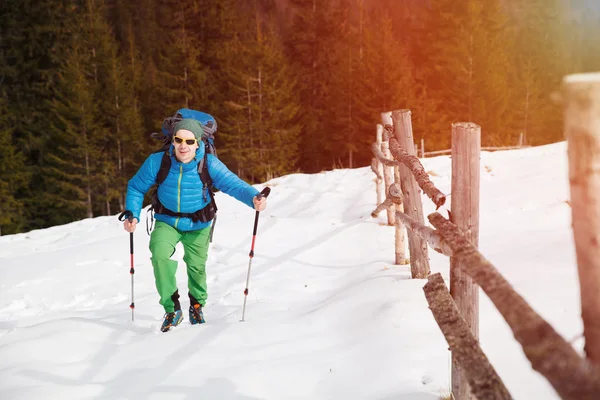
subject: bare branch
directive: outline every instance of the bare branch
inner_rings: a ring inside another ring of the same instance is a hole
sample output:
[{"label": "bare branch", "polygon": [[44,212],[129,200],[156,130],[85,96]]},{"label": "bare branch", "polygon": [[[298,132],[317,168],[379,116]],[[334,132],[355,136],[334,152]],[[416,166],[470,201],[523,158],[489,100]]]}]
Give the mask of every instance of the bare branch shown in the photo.
[{"label": "bare branch", "polygon": [[383,179],[383,178],[380,173],[378,168],[377,159],[373,157],[371,165],[371,169],[375,174],[377,178],[378,179]]},{"label": "bare branch", "polygon": [[380,204],[377,207],[372,213],[371,215],[374,219],[382,211],[386,209],[395,204],[402,204],[403,197],[401,192],[400,185],[395,183],[390,186],[386,192],[386,199]]},{"label": "bare branch", "polygon": [[437,252],[448,256],[452,256],[452,251],[441,235],[436,230],[421,224],[403,212],[396,211],[396,218],[402,222],[409,229],[418,236],[426,240],[430,247]]},{"label": "bare branch", "polygon": [[513,399],[481,348],[478,341],[461,315],[444,282],[441,274],[437,273],[428,277],[428,282],[423,288],[424,293],[434,317],[446,339],[454,357],[465,372],[472,394],[478,399],[502,400]]},{"label": "bare branch", "polygon": [[371,213],[371,216],[374,218],[382,211],[394,205],[394,204],[390,199],[386,197],[386,198],[382,203],[377,206],[375,210]]},{"label": "bare branch", "polygon": [[424,169],[421,163],[417,157],[413,155],[409,155],[405,150],[401,148],[395,137],[389,138],[390,150],[395,159],[403,163],[413,174],[419,186],[428,197],[433,201],[436,206],[436,209],[442,206],[446,200],[446,196],[438,189],[435,186]]},{"label": "bare branch", "polygon": [[565,400],[596,399],[600,398],[600,371],[578,355],[568,342],[564,339],[543,319],[529,305],[512,287],[490,262],[484,258],[455,225],[436,212],[428,216],[429,221],[440,233],[453,251],[453,256],[457,261],[457,265],[477,283],[488,296],[511,328],[515,337],[522,347],[525,354],[532,364],[533,369],[544,375],[560,396]]},{"label": "bare branch", "polygon": [[373,143],[371,148],[373,153],[378,160],[383,164],[387,166],[394,167],[398,165],[399,165],[398,161],[387,159],[382,152],[378,143]]}]

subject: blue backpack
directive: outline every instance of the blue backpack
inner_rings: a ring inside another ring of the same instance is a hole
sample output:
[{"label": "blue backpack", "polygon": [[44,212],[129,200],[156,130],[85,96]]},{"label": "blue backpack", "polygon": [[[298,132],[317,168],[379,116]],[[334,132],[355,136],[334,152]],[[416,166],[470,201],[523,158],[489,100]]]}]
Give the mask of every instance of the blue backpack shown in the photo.
[{"label": "blue backpack", "polygon": [[[216,148],[214,144],[214,135],[217,129],[217,123],[212,115],[202,112],[185,108],[182,108],[177,111],[173,117],[169,117],[164,120],[162,126],[162,134],[163,146],[154,153],[164,152],[160,167],[156,177],[156,182],[159,186],[166,178],[171,166],[171,159],[169,153],[170,148],[174,134],[173,130],[176,124],[183,119],[194,119],[200,122],[203,128],[204,134],[201,140],[205,148],[204,158],[198,163],[198,173],[203,184],[202,192],[206,199],[207,192],[211,199],[210,203],[205,207],[192,213],[180,213],[169,210],[162,204],[158,198],[158,189],[152,195],[152,204],[150,209],[156,213],[179,217],[186,217],[190,218],[195,222],[201,221],[208,222],[216,218],[217,207],[214,197],[212,180],[208,172],[207,163],[208,154],[212,154],[216,156]],[[151,137],[160,138],[160,133],[153,133]]]}]

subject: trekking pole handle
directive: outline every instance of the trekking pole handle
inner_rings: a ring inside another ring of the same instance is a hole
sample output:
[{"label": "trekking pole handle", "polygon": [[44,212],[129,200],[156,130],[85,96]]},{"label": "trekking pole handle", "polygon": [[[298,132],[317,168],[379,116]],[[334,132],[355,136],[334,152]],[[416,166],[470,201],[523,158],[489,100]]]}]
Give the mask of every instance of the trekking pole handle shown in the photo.
[{"label": "trekking pole handle", "polygon": [[[133,213],[129,210],[125,210],[118,217],[119,221],[123,221],[126,219],[130,222],[134,221],[133,220]],[[133,260],[133,252],[134,254],[133,247],[133,232],[130,232],[130,253],[132,256],[132,260]],[[132,264],[130,273],[133,273],[133,261],[132,262]]]},{"label": "trekking pole handle", "polygon": [[123,221],[126,219],[127,219],[131,222],[133,219],[133,215],[132,211],[128,210],[124,210],[118,217],[119,221]]},{"label": "trekking pole handle", "polygon": [[[254,240],[256,236],[257,232],[258,221],[259,215],[259,211],[256,211],[255,216],[255,218],[253,230],[253,239],[250,256],[253,257]],[[263,197],[267,198],[271,191],[270,187],[266,187],[256,196],[259,201]]]},{"label": "trekking pole handle", "polygon": [[267,198],[271,191],[271,189],[270,187],[266,187],[257,195],[257,199],[259,199],[259,200],[263,197]]}]

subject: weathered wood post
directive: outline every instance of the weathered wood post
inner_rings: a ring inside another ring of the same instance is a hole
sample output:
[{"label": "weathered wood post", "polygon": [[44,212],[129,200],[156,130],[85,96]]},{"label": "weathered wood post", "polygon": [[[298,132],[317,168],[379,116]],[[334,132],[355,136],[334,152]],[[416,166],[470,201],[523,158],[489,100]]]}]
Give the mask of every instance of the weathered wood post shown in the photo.
[{"label": "weathered wood post", "polygon": [[[377,176],[376,179],[377,204],[378,206],[383,201],[384,197],[385,190],[383,190],[382,185],[383,184],[381,176],[382,176],[384,167],[375,157],[373,163],[374,163],[373,167]],[[376,130],[376,142],[379,149],[383,148],[382,147],[382,134],[383,129],[381,125],[377,125]]]},{"label": "weathered wood post", "polygon": [[596,365],[600,365],[600,160],[600,73],[565,76],[563,81],[562,92],[565,120],[565,132],[568,145],[568,159],[573,232],[577,259],[585,342],[585,352],[588,359]]},{"label": "weathered wood post", "polygon": [[[386,193],[390,185],[394,183],[393,179],[393,168],[382,164],[384,180],[384,193]],[[388,222],[388,226],[393,226],[395,223],[395,206],[391,206],[386,210]],[[389,141],[384,138],[381,143],[381,149],[382,153],[385,158],[391,158],[391,154],[389,150]],[[377,124],[377,135],[383,135],[383,127],[381,124]]]},{"label": "weathered wood post", "polygon": [[425,158],[424,140],[424,139],[423,137],[421,140],[421,158]]},{"label": "weathered wood post", "polygon": [[[395,215],[395,265],[403,265],[408,264],[408,259],[406,256],[406,228],[402,221]],[[400,182],[399,165],[394,168],[394,181],[398,186],[399,192],[401,197],[402,194],[400,186]],[[403,201],[395,204],[395,212],[404,212],[404,205]],[[392,194],[390,190],[390,197]]]},{"label": "weathered wood post", "polygon": [[[402,220],[397,216],[399,211],[403,216],[403,196],[398,177],[395,182],[388,190],[388,198],[392,200],[396,207],[397,212],[395,216],[396,219],[395,224],[395,265],[404,265],[408,263],[406,255],[406,246],[405,235],[406,229]],[[396,174],[399,167],[394,167]]]},{"label": "weathered wood post", "polygon": [[[405,226],[400,220],[396,219],[395,222],[395,265],[404,265],[408,263],[408,259],[406,256],[406,237],[407,231]],[[381,114],[383,124],[394,125],[391,116],[391,112],[387,112]],[[400,180],[399,165],[394,168],[394,182],[400,184]],[[395,205],[395,211],[404,212],[404,202]],[[395,212],[393,217],[396,217]],[[389,138],[388,140],[388,146],[389,144]]]},{"label": "weathered wood post", "polygon": [[[404,212],[418,222],[424,225],[424,218],[422,205],[421,192],[413,175],[409,169],[402,163],[399,168],[400,178],[400,182],[403,194],[404,204]],[[410,257],[411,271],[412,278],[419,279],[426,279],[430,271],[427,242],[423,239],[412,232],[408,231],[408,240]],[[409,109],[392,111],[391,116],[393,123],[395,137],[399,144],[409,155],[415,156],[415,149],[412,131],[411,113]],[[382,121],[385,117],[384,114],[390,114],[385,112],[382,117]]]},{"label": "weathered wood post", "polygon": [[[478,248],[479,228],[479,197],[480,175],[481,130],[478,125],[471,123],[457,123],[452,125],[452,176],[451,191],[452,195],[451,208],[452,222],[465,233],[466,237],[474,246]],[[450,291],[462,316],[477,340],[479,337],[478,314],[479,304],[479,286],[475,284],[472,278],[462,271],[455,259],[450,257]],[[467,400],[472,398],[469,388],[467,378],[453,356],[452,369],[452,392],[456,400]]]}]

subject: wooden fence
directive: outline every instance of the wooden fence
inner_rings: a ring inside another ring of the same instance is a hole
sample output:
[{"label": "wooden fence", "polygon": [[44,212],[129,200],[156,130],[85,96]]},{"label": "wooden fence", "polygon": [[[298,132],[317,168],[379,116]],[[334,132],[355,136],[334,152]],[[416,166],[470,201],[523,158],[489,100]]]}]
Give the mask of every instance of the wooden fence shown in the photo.
[{"label": "wooden fence", "polygon": [[[591,77],[566,77],[563,83],[562,96],[565,108],[565,126],[569,149],[569,162],[574,234],[581,287],[586,357],[580,356],[514,289],[490,262],[477,250],[479,231],[479,185],[481,128],[473,123],[452,124],[452,201],[448,219],[436,211],[445,203],[445,195],[434,186],[416,155],[409,109],[382,114],[382,125],[378,128],[377,141],[372,148],[375,158],[372,165],[378,184],[378,205],[372,215],[395,208],[394,217],[387,222],[396,226],[396,245],[404,243],[397,238],[406,231],[408,238],[412,278],[427,278],[423,291],[433,314],[452,351],[452,395],[455,400],[476,399],[511,399],[511,395],[479,346],[478,337],[478,288],[482,289],[506,321],[534,369],[546,378],[563,400],[600,399],[600,168],[600,90],[600,73]],[[430,275],[427,247],[450,257],[450,292],[439,273]],[[425,225],[421,201],[421,190],[433,201],[437,208],[427,219],[433,228]],[[385,197],[379,193],[385,180]],[[396,255],[404,251],[396,249]]]},{"label": "wooden fence", "polygon": [[[481,151],[494,151],[511,150],[527,148],[532,146],[524,144],[524,136],[521,132],[516,146],[493,146],[481,147]],[[420,148],[417,152],[417,156],[423,158],[442,155],[447,155],[452,153],[452,149],[448,149],[431,151],[425,151],[425,140],[422,138],[420,142]],[[415,148],[417,148],[417,144],[415,142]]]}]

